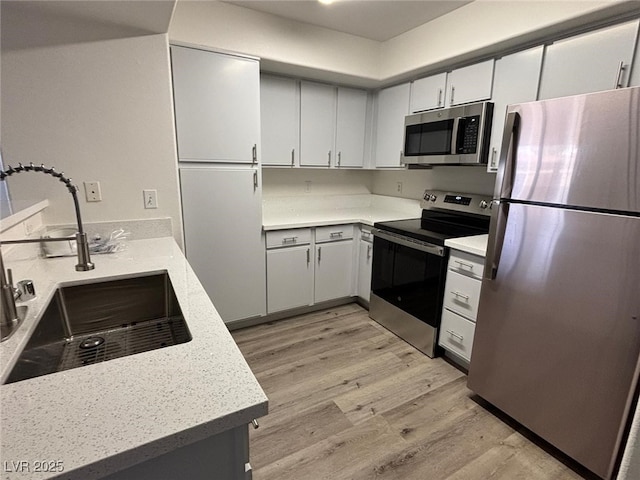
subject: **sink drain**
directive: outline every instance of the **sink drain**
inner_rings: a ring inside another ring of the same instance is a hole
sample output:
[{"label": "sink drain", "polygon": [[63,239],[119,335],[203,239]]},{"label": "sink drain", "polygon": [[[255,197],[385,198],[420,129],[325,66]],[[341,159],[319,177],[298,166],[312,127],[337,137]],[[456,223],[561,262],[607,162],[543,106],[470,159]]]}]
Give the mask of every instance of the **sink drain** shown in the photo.
[{"label": "sink drain", "polygon": [[82,341],[79,345],[80,350],[81,349],[89,349],[96,348],[101,345],[106,341],[103,337],[95,336],[91,336]]}]

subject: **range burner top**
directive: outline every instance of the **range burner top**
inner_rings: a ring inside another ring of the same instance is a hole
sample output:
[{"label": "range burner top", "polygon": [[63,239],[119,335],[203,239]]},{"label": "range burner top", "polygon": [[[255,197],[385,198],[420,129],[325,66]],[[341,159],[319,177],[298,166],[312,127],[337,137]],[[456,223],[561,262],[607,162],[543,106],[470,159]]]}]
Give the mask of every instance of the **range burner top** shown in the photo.
[{"label": "range burner top", "polygon": [[437,245],[443,246],[446,239],[483,234],[488,233],[490,220],[489,205],[490,197],[471,194],[464,194],[434,191],[425,191],[421,205],[423,209],[421,218],[374,223],[374,227],[394,233]]}]

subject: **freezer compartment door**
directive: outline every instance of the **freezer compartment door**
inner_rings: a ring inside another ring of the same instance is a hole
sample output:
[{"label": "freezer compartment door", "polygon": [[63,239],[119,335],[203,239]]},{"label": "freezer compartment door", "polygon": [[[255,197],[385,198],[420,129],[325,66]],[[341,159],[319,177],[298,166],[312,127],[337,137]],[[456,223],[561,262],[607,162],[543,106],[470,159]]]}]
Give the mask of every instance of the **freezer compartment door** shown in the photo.
[{"label": "freezer compartment door", "polygon": [[[635,387],[640,346],[640,218],[511,203],[508,212],[500,259],[493,279],[483,279],[468,381],[469,388],[597,474],[607,478]],[[487,269],[492,260],[487,258]]]},{"label": "freezer compartment door", "polygon": [[510,106],[507,112],[519,114],[519,124],[512,133],[505,125],[505,139],[513,138],[516,146],[507,153],[507,149],[503,149],[504,178],[500,173],[502,190],[497,196],[522,201],[574,206],[623,212],[640,212],[640,93],[640,87],[561,98]]}]

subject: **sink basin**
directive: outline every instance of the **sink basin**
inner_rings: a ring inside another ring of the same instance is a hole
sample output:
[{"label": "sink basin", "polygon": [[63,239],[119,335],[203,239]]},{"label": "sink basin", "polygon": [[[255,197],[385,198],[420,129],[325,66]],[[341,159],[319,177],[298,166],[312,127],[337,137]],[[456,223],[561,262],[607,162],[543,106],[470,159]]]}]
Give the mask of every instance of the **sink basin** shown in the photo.
[{"label": "sink basin", "polygon": [[163,272],[113,280],[79,284],[59,287],[45,309],[36,328],[5,382],[10,383],[166,347],[188,342],[192,339],[167,273]]}]

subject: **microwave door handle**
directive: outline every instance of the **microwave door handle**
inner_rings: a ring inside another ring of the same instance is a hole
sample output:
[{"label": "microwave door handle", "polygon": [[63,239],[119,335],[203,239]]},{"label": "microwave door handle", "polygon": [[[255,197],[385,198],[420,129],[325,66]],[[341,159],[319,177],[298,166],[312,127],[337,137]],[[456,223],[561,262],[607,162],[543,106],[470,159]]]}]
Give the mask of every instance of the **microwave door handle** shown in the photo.
[{"label": "microwave door handle", "polygon": [[452,136],[451,140],[450,153],[452,154],[456,154],[457,150],[459,131],[461,117],[455,117],[452,129]]}]

